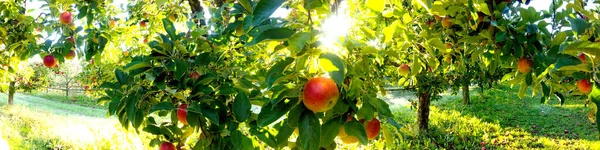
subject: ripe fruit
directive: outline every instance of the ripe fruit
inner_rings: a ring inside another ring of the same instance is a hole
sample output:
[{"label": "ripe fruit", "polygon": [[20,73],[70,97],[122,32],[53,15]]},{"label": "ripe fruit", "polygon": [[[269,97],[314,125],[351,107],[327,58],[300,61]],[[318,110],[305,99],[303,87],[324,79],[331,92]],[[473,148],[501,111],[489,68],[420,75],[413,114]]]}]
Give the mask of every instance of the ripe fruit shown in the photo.
[{"label": "ripe fruit", "polygon": [[427,23],[426,21],[427,26],[431,28],[433,26],[434,22],[433,20],[427,20]]},{"label": "ripe fruit", "polygon": [[442,18],[440,16],[436,15],[434,15],[435,20],[438,21],[442,20]]},{"label": "ripe fruit", "polygon": [[368,139],[371,140],[378,136],[379,135],[380,129],[380,123],[378,119],[374,118],[371,121],[367,122],[366,126],[365,127]]},{"label": "ripe fruit", "polygon": [[451,18],[447,17],[444,17],[442,20],[442,26],[445,28],[450,28],[452,25]]},{"label": "ripe fruit", "polygon": [[409,74],[410,68],[407,64],[404,64],[400,66],[399,69],[399,74],[403,76],[407,76]]},{"label": "ripe fruit", "polygon": [[592,86],[588,80],[589,79],[582,79],[577,81],[577,87],[579,91],[586,94],[591,92],[592,90]]},{"label": "ripe fruit", "polygon": [[197,72],[193,72],[190,74],[190,78],[194,80],[199,78],[200,76],[201,75]]},{"label": "ripe fruit", "polygon": [[141,23],[140,21],[140,27],[145,28],[147,26],[146,21],[142,21]]},{"label": "ripe fruit", "polygon": [[176,150],[175,146],[171,143],[169,142],[163,142],[160,147],[160,150]]},{"label": "ripe fruit", "polygon": [[567,134],[568,134],[569,131],[568,130],[564,130],[564,133]]},{"label": "ripe fruit", "polygon": [[85,85],[84,88],[85,90],[89,90],[90,88],[90,86],[89,85]]},{"label": "ripe fruit", "polygon": [[584,65],[586,62],[586,58],[585,53],[581,52],[583,53],[579,54],[578,58],[579,56],[579,58],[582,62]]},{"label": "ripe fruit", "polygon": [[75,51],[71,50],[66,56],[65,54],[65,59],[70,60],[74,58],[76,54]]},{"label": "ripe fruit", "polygon": [[115,20],[110,20],[109,27],[114,27],[115,25]]},{"label": "ripe fruit", "polygon": [[519,72],[524,73],[526,73],[530,71],[531,69],[532,63],[524,57],[523,57],[518,60],[518,64],[517,69],[518,67]]},{"label": "ripe fruit", "polygon": [[335,82],[331,78],[325,77],[313,77],[305,84],[303,92],[304,99],[303,100],[304,105],[310,110],[314,112],[324,112],[332,108],[337,103],[339,96],[338,88]]},{"label": "ripe fruit", "polygon": [[341,139],[343,143],[348,144],[357,143],[358,141],[357,137],[353,136],[348,136],[344,137],[340,137],[340,139]]},{"label": "ripe fruit", "polygon": [[72,15],[70,12],[66,11],[62,13],[61,12],[59,19],[61,23],[66,24],[70,24],[72,21],[73,20]]},{"label": "ripe fruit", "polygon": [[94,59],[90,60],[90,64],[94,64],[94,60],[92,60]]},{"label": "ripe fruit", "polygon": [[445,46],[447,49],[451,49],[453,47],[452,43],[446,43]]},{"label": "ripe fruit", "polygon": [[485,146],[487,143],[484,141],[480,142],[481,147],[482,146]]},{"label": "ripe fruit", "polygon": [[169,18],[173,23],[176,19],[175,14],[170,14]]},{"label": "ripe fruit", "polygon": [[148,39],[145,38],[143,41],[143,43],[148,43]]},{"label": "ripe fruit", "polygon": [[185,125],[189,124],[188,123],[186,118],[187,114],[187,104],[182,104],[179,107],[178,111],[177,109],[177,116],[180,121]]},{"label": "ripe fruit", "polygon": [[57,62],[54,56],[50,55],[46,55],[48,56],[45,56],[43,62],[45,66],[49,68],[53,68],[53,67],[57,66]]},{"label": "ripe fruit", "polygon": [[72,43],[74,46],[75,42],[74,40],[73,37],[67,37],[66,39]]},{"label": "ripe fruit", "polygon": [[129,56],[129,52],[128,51],[124,51],[123,54],[125,56]]}]

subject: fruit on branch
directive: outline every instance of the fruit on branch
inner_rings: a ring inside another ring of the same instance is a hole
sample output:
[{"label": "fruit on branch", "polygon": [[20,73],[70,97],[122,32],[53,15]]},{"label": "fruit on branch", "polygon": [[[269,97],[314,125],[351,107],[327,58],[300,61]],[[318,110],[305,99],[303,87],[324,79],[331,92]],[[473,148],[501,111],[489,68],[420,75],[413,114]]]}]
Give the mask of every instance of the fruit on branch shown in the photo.
[{"label": "fruit on branch", "polygon": [[72,21],[73,20],[71,12],[66,11],[62,13],[61,12],[59,19],[61,23],[66,24],[70,24]]},{"label": "fruit on branch", "polygon": [[140,23],[140,27],[143,28],[145,28],[147,25],[146,21],[141,21]]},{"label": "fruit on branch", "polygon": [[74,46],[75,44],[75,42],[73,37],[67,37],[66,39],[72,43]]},{"label": "fruit on branch", "polygon": [[53,55],[48,55],[44,57],[43,62],[46,67],[51,68],[56,67],[57,65],[57,61]]},{"label": "fruit on branch", "polygon": [[[339,130],[338,136],[342,141],[342,142],[346,144],[350,144],[358,142],[358,138],[354,136],[351,136],[347,135],[347,134],[344,128],[344,127],[343,123],[341,127],[340,128],[340,132]],[[352,116],[350,115],[346,116],[348,117],[346,122],[350,122],[352,120]]]},{"label": "fruit on branch", "polygon": [[148,39],[146,38],[144,38],[143,43],[146,43],[144,44],[148,43]]},{"label": "fruit on branch", "polygon": [[578,57],[582,62],[584,65],[586,62],[586,56],[584,52],[582,52],[582,53],[578,55]]},{"label": "fruit on branch", "polygon": [[517,67],[519,71],[519,72],[524,73],[526,73],[530,71],[531,70],[532,62],[527,59],[528,58],[523,57],[518,60],[518,62]]},{"label": "fruit on branch", "polygon": [[400,66],[399,69],[399,74],[402,76],[407,76],[409,74],[410,68],[407,64],[404,64]]},{"label": "fruit on branch", "polygon": [[195,71],[190,74],[190,78],[194,80],[199,78],[200,76],[201,75],[197,72]]},{"label": "fruit on branch", "polygon": [[174,13],[172,13],[171,15],[170,13],[169,19],[173,22],[177,21],[176,20],[176,17]]},{"label": "fruit on branch", "polygon": [[446,49],[452,49],[453,48],[453,44],[451,43],[446,43],[445,45]]},{"label": "fruit on branch", "polygon": [[187,116],[187,104],[181,104],[178,109],[177,112],[177,116],[180,121],[185,125],[189,124],[188,123],[186,118]]},{"label": "fruit on branch", "polygon": [[114,27],[116,23],[115,20],[110,20],[109,25],[109,27]]},{"label": "fruit on branch", "polygon": [[128,51],[124,51],[123,54],[125,56],[129,56],[129,52]]},{"label": "fruit on branch", "polygon": [[577,81],[577,87],[579,91],[585,94],[587,94],[591,92],[592,90],[592,86],[590,82],[589,83],[588,79],[582,79]]},{"label": "fruit on branch", "polygon": [[75,51],[74,50],[70,50],[70,51],[66,56],[65,54],[65,59],[69,60],[73,59],[76,55]]},{"label": "fruit on branch", "polygon": [[308,80],[304,87],[303,92],[304,99],[302,100],[305,106],[310,110],[314,112],[324,112],[333,108],[337,102],[339,97],[339,93],[338,88],[335,82],[331,78],[322,76],[320,77],[315,77]]},{"label": "fruit on branch", "polygon": [[442,20],[442,18],[438,15],[434,15],[435,20],[438,21]]},{"label": "fruit on branch", "polygon": [[450,28],[452,25],[451,18],[447,16],[443,18],[442,21],[442,26],[445,28]]},{"label": "fruit on branch", "polygon": [[84,88],[86,90],[90,90],[90,86],[89,85],[85,85]]},{"label": "fruit on branch", "polygon": [[366,123],[365,127],[368,139],[371,140],[378,136],[380,131],[380,123],[378,119],[374,118],[372,120]]},{"label": "fruit on branch", "polygon": [[163,142],[160,147],[160,150],[176,150],[175,146],[171,143],[169,142]]}]

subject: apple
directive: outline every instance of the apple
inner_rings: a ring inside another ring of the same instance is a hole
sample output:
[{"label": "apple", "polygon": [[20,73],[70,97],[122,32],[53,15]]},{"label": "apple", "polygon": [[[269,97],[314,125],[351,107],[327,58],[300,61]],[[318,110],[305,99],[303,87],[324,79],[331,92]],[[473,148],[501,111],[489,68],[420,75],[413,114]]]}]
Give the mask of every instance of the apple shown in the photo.
[{"label": "apple", "polygon": [[486,147],[482,147],[482,150],[487,150]]},{"label": "apple", "polygon": [[445,28],[450,28],[452,25],[451,18],[447,16],[443,18],[442,21],[442,26]]},{"label": "apple", "polygon": [[109,27],[114,27],[116,23],[115,20],[110,20],[109,25]]},{"label": "apple", "polygon": [[67,37],[66,39],[72,43],[74,46],[75,44],[75,42],[73,37]]},{"label": "apple", "polygon": [[128,51],[124,51],[123,54],[125,56],[129,56],[129,52]]},{"label": "apple", "polygon": [[524,73],[526,73],[530,71],[531,69],[532,63],[527,58],[523,57],[519,59],[517,65],[517,69],[518,67],[519,72]]},{"label": "apple", "polygon": [[321,77],[315,77],[308,80],[304,87],[303,92],[304,99],[302,100],[305,106],[310,110],[314,112],[324,112],[333,108],[337,102],[339,97],[339,93],[337,85],[331,78],[327,77],[319,76]]},{"label": "apple", "polygon": [[175,146],[171,143],[169,142],[163,142],[160,147],[160,150],[176,150]]},{"label": "apple", "polygon": [[435,20],[438,21],[442,20],[442,18],[438,15],[434,15]]},{"label": "apple", "polygon": [[189,124],[188,123],[186,118],[187,116],[187,104],[181,104],[178,109],[177,112],[177,118],[185,125]]},{"label": "apple", "polygon": [[145,28],[147,25],[146,21],[142,21],[141,23],[140,21],[140,27]]},{"label": "apple", "polygon": [[59,19],[61,23],[66,24],[70,24],[72,21],[73,20],[71,12],[66,11],[62,13],[61,12]]},{"label": "apple", "polygon": [[568,130],[564,130],[564,133],[567,134],[568,134],[569,131]]},{"label": "apple", "polygon": [[173,22],[177,21],[176,20],[176,18],[175,14],[170,14],[169,19]]},{"label": "apple", "polygon": [[52,55],[48,55],[44,57],[43,62],[46,67],[50,68],[57,67],[57,62],[54,56]]},{"label": "apple", "polygon": [[200,76],[201,75],[197,72],[193,72],[190,74],[190,78],[194,80],[199,78]]},{"label": "apple", "polygon": [[446,43],[445,46],[447,49],[452,49],[453,48],[453,44],[451,43]]},{"label": "apple", "polygon": [[407,76],[409,74],[410,68],[407,64],[404,64],[400,66],[399,69],[399,74],[402,76]]},{"label": "apple", "polygon": [[535,129],[536,129],[536,125],[533,125],[532,128]]},{"label": "apple", "polygon": [[485,146],[487,143],[484,141],[480,142],[481,147],[482,146]]},{"label": "apple", "polygon": [[380,123],[378,119],[374,118],[372,120],[366,123],[365,128],[367,135],[368,139],[371,140],[375,138],[379,135],[380,131]]},{"label": "apple", "polygon": [[583,52],[577,56],[579,57],[579,58],[582,62],[584,65],[586,62],[586,57],[584,52]]},{"label": "apple", "polygon": [[86,90],[90,90],[90,86],[89,85],[85,85],[84,88]]},{"label": "apple", "polygon": [[55,74],[60,74],[60,72],[59,71],[55,71]]},{"label": "apple", "polygon": [[90,60],[90,64],[94,64],[94,60],[92,60],[94,59]]},{"label": "apple", "polygon": [[592,90],[592,86],[590,82],[589,83],[588,79],[582,79],[577,81],[577,87],[579,91],[586,94],[591,92]]},{"label": "apple", "polygon": [[143,41],[143,43],[148,43],[148,39],[146,37]]},{"label": "apple", "polygon": [[71,50],[70,51],[66,56],[65,54],[65,59],[70,60],[74,58],[76,54],[75,51]]}]

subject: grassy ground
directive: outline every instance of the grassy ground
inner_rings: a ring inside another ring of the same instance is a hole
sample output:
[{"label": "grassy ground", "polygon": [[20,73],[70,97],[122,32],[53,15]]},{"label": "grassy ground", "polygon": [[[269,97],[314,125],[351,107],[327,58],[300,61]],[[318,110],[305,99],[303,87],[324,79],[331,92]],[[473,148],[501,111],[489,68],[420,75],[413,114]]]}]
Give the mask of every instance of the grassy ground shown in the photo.
[{"label": "grassy ground", "polygon": [[147,143],[149,142],[147,134],[138,134],[133,131],[124,131],[115,117],[105,118],[106,110],[104,109],[85,107],[71,104],[67,104],[27,95],[16,94],[15,105],[11,106],[6,105],[7,95],[0,93],[0,147],[3,140],[7,142],[11,149],[150,149]]},{"label": "grassy ground", "polygon": [[[499,86],[498,88],[490,89],[481,94],[477,88],[472,90],[472,103],[469,107],[461,104],[461,97],[457,96],[444,94],[443,98],[432,103],[430,118],[430,132],[420,135],[416,129],[416,110],[411,109],[407,101],[416,99],[413,92],[399,91],[388,94],[384,98],[393,104],[392,108],[397,122],[404,126],[401,130],[395,131],[403,136],[393,139],[393,144],[384,143],[384,140],[374,141],[370,144],[365,146],[353,145],[338,145],[338,149],[481,149],[485,147],[489,149],[600,149],[599,135],[594,125],[587,118],[587,114],[590,108],[584,106],[584,98],[575,96],[567,97],[567,102],[562,106],[553,98],[546,104],[540,104],[539,97],[528,97],[520,100],[516,95],[519,87]],[[106,109],[97,106],[91,107],[79,102],[63,102],[57,97],[38,93],[29,95],[16,94],[16,106],[6,107],[6,94],[0,94],[0,149],[2,149],[2,139],[6,140],[10,145],[12,149],[151,149],[148,145],[150,137],[146,134],[139,135],[132,131],[123,131],[116,118],[105,118]],[[44,96],[44,98],[35,97],[30,95]],[[563,132],[568,129],[568,133]]]},{"label": "grassy ground", "polygon": [[497,88],[486,90],[483,94],[479,93],[478,89],[472,90],[472,106],[461,105],[461,96],[445,96],[441,99],[432,103],[430,118],[430,131],[426,134],[418,134],[415,123],[416,119],[416,111],[407,106],[396,105],[392,108],[398,122],[402,122],[405,126],[400,132],[405,136],[400,140],[396,140],[394,148],[409,149],[481,149],[485,147],[489,149],[600,149],[599,135],[594,124],[587,119],[587,114],[591,108],[584,106],[585,101],[583,97],[572,96],[567,98],[566,102],[562,107],[554,97],[546,104],[540,104],[540,97],[528,97],[520,100],[517,95],[519,87],[500,86]]},{"label": "grassy ground", "polygon": [[58,93],[54,92],[36,91],[34,91],[30,93],[23,93],[21,94],[44,98],[48,100],[60,102],[69,104],[73,104],[81,106],[96,108],[108,108],[105,106],[98,105],[94,99],[85,95],[82,93],[73,93],[68,97],[65,96],[63,92]]}]

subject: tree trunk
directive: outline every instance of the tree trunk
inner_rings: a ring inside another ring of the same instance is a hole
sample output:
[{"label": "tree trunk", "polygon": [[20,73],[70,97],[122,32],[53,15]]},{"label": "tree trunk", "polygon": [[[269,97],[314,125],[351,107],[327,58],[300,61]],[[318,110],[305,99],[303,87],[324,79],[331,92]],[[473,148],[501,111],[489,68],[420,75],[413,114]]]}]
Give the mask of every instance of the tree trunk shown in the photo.
[{"label": "tree trunk", "polygon": [[468,105],[470,104],[470,98],[469,89],[470,81],[467,79],[463,79],[462,91],[463,103],[463,104]]},{"label": "tree trunk", "polygon": [[69,93],[69,84],[67,81],[66,86],[66,95],[68,101]]},{"label": "tree trunk", "polygon": [[422,131],[426,131],[428,130],[428,126],[430,107],[430,94],[426,92],[420,92],[419,95],[418,100],[419,98],[418,105],[418,125],[420,130]]},{"label": "tree trunk", "polygon": [[11,81],[9,87],[8,102],[9,105],[12,105],[14,102],[14,95],[16,90],[15,83],[14,81]]}]

